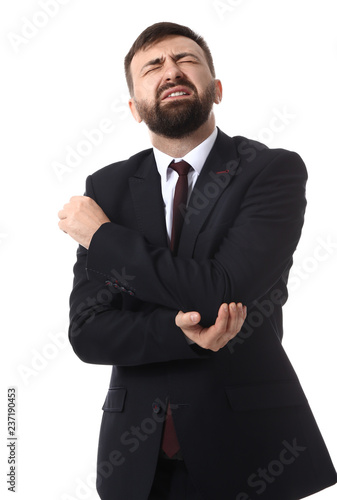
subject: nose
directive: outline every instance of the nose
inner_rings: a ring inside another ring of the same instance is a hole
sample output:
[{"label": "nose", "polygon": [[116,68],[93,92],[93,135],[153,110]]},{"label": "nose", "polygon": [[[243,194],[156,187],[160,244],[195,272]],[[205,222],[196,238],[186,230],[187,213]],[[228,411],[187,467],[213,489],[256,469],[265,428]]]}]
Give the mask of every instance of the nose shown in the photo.
[{"label": "nose", "polygon": [[167,82],[170,81],[178,79],[183,77],[183,73],[177,63],[171,60],[167,62],[164,71],[163,80]]}]

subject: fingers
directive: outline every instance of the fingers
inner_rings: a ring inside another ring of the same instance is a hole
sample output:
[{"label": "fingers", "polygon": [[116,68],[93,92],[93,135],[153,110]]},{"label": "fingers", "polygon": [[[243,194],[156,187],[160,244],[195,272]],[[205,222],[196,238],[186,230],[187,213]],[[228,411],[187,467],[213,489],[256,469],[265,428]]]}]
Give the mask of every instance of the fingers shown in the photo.
[{"label": "fingers", "polygon": [[58,218],[61,219],[61,220],[66,218],[67,217],[67,213],[65,207],[63,209],[58,212]]},{"label": "fingers", "polygon": [[247,315],[247,308],[240,303],[230,303],[232,304],[223,303],[219,309],[215,324],[205,329],[200,325],[201,317],[198,312],[190,312],[184,313],[180,310],[175,320],[177,326],[181,328],[185,335],[187,336],[201,347],[216,352],[223,347],[236,336],[241,329]]},{"label": "fingers", "polygon": [[234,302],[229,305],[229,319],[227,325],[227,334],[234,336],[240,331],[246,317],[246,312],[247,308],[242,305],[242,303],[235,304]]},{"label": "fingers", "polygon": [[87,206],[95,206],[97,205],[95,201],[89,197],[85,196],[72,196],[69,201],[69,202],[64,205],[62,209],[58,212],[58,217],[61,219],[66,218],[69,212],[71,211],[78,210],[82,210]]},{"label": "fingers", "polygon": [[180,310],[176,317],[175,321],[177,326],[184,330],[193,327],[199,323],[201,319],[200,313],[196,312],[188,312],[184,313]]},{"label": "fingers", "polygon": [[218,311],[218,315],[214,327],[215,325],[215,331],[219,333],[223,332],[227,330],[228,321],[230,320],[230,308],[227,303],[223,304],[222,303]]},{"label": "fingers", "polygon": [[208,348],[216,352],[227,344],[231,340],[234,338],[241,329],[246,317],[247,312],[247,308],[240,303],[230,303],[229,305],[223,304],[220,306],[217,319],[214,325],[208,329]]}]

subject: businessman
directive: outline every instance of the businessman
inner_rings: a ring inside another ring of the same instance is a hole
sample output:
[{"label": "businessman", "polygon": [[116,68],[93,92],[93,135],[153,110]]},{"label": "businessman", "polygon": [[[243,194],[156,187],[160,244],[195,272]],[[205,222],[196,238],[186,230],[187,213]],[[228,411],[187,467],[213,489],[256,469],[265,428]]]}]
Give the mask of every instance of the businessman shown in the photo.
[{"label": "businessman", "polygon": [[[157,23],[140,34],[125,58],[125,71],[130,94],[130,109],[134,119],[147,125],[153,147],[98,171],[87,178],[85,196],[74,196],[59,213],[59,227],[79,243],[70,303],[69,341],[83,362],[114,365],[103,411],[97,459],[97,489],[102,500],[293,500],[303,498],[336,483],[336,472],[295,372],[282,347],[282,307],[287,299],[287,279],[304,220],[306,169],[298,154],[281,149],[270,149],[260,143],[239,136],[231,138],[216,127],[213,106],[222,102],[222,84],[216,77],[211,53],[204,39],[186,27],[171,23]],[[292,332],[301,336],[305,348],[305,332]]]}]

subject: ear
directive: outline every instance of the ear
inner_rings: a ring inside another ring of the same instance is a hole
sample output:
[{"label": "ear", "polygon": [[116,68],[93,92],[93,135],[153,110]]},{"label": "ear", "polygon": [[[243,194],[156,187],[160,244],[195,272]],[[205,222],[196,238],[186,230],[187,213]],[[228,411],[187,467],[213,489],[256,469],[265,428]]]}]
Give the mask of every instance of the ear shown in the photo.
[{"label": "ear", "polygon": [[216,93],[216,97],[214,102],[219,105],[222,99],[222,84],[220,80],[216,79],[215,82]]},{"label": "ear", "polygon": [[129,107],[134,118],[138,123],[141,123],[142,121],[142,119],[139,114],[135,103],[134,98],[130,98],[128,102],[129,106]]}]

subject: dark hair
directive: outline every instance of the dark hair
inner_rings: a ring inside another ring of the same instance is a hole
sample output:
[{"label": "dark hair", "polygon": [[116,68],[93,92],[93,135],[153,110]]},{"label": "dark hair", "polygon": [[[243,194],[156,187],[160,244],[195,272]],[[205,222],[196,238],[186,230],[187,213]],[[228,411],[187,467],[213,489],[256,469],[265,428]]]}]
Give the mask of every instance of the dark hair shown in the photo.
[{"label": "dark hair", "polygon": [[183,36],[191,39],[197,43],[203,50],[205,54],[207,62],[211,71],[213,77],[215,77],[215,72],[213,60],[209,47],[202,37],[186,26],[168,22],[159,22],[147,28],[138,36],[125,58],[124,62],[125,74],[130,94],[133,95],[133,82],[130,68],[131,62],[136,53],[149,47],[155,43],[171,35]]}]

